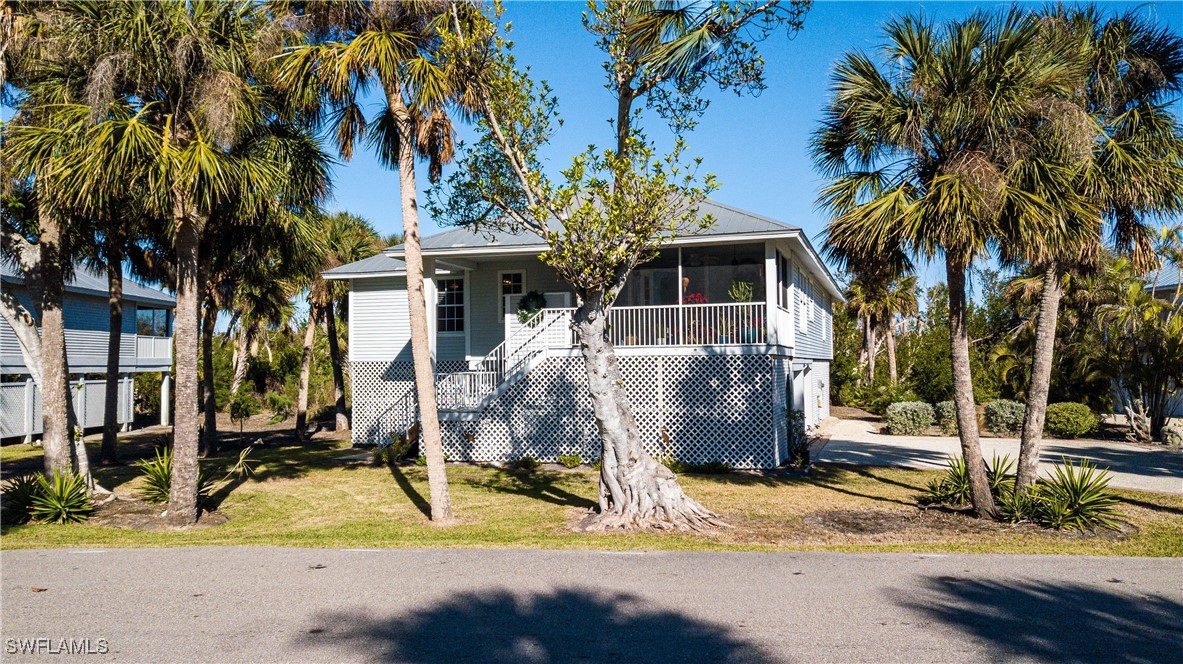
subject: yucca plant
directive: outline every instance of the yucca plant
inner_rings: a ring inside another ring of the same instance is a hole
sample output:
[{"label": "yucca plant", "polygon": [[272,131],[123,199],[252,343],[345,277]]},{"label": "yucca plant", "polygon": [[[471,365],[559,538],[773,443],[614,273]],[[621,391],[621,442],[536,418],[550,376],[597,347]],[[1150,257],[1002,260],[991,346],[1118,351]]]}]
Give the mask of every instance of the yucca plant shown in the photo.
[{"label": "yucca plant", "polygon": [[1040,483],[1035,497],[1040,504],[1039,519],[1041,525],[1058,529],[1073,528],[1082,532],[1099,526],[1117,530],[1118,526],[1113,520],[1120,515],[1114,508],[1119,499],[1107,489],[1110,478],[1108,471],[1099,469],[1084,458],[1077,464],[1066,458],[1061,458],[1061,464],[1054,467],[1052,478]]},{"label": "yucca plant", "polygon": [[970,502],[971,494],[968,469],[963,458],[959,456],[950,456],[948,460],[948,467],[944,476],[930,481],[922,498],[922,502],[929,504],[963,505]]},{"label": "yucca plant", "polygon": [[995,453],[986,468],[989,487],[996,499],[1001,495],[1013,489],[1015,463],[1009,454],[999,457]]},{"label": "yucca plant", "polygon": [[[156,449],[153,459],[141,459],[135,464],[140,468],[145,479],[144,486],[141,490],[141,496],[149,502],[157,504],[167,503],[170,497],[172,465],[172,447],[162,447]],[[199,503],[208,500],[213,487],[213,482],[199,471],[198,480],[198,495]]]},{"label": "yucca plant", "polygon": [[85,521],[94,509],[90,496],[90,489],[83,477],[73,473],[55,473],[51,481],[43,476],[38,477],[39,491],[32,497],[31,517],[41,522],[61,524]]},{"label": "yucca plant", "polygon": [[30,519],[32,514],[33,500],[41,492],[40,475],[33,472],[16,477],[3,484],[2,505],[5,521],[17,524],[27,523]]}]

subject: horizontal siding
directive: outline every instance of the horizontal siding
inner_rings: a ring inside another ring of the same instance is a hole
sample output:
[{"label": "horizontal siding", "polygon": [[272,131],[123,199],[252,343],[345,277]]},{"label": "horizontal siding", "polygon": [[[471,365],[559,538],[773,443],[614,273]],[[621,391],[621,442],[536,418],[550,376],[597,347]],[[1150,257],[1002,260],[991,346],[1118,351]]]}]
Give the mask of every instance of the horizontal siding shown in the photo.
[{"label": "horizontal siding", "polygon": [[[570,288],[558,276],[553,269],[535,258],[520,257],[479,263],[478,269],[468,272],[469,322],[471,345],[470,349],[473,356],[482,357],[492,350],[504,340],[505,323],[501,300],[499,272],[523,271],[523,292],[534,290],[541,292],[571,292]],[[560,303],[548,303],[557,307]]]},{"label": "horizontal siding", "polygon": [[[794,356],[806,359],[832,359],[832,307],[830,295],[824,290],[823,281],[826,277],[815,273],[809,262],[802,259],[800,252],[794,250],[790,255],[790,269],[794,277],[794,286],[797,293],[794,297],[793,305],[794,345]],[[814,317],[808,321],[806,330],[802,330],[800,323],[801,317],[808,317],[811,309]]]},{"label": "horizontal siding", "polygon": [[388,277],[354,280],[351,293],[350,316],[350,360],[354,362],[379,360],[411,362],[410,330],[405,277]]},{"label": "horizontal siding", "polygon": [[437,334],[437,340],[436,355],[437,361],[466,360],[466,347],[465,336],[462,334],[451,333],[449,334]]}]

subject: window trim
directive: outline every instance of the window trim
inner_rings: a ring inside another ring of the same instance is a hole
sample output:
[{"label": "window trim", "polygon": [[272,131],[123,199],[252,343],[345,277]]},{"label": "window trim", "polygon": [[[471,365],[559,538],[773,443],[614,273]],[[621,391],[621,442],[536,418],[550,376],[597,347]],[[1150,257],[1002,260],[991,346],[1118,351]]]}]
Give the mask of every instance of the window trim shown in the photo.
[{"label": "window trim", "polygon": [[[436,326],[437,335],[446,336],[461,336],[467,334],[468,326],[468,313],[467,280],[465,276],[449,276],[435,279],[435,289],[437,298],[436,307]],[[443,330],[441,323],[443,319],[440,315],[440,308],[444,306],[457,306],[453,305],[443,305],[440,301],[444,291],[439,284],[445,281],[458,281],[462,284],[460,289],[461,297],[461,313],[460,320],[461,330]]]}]

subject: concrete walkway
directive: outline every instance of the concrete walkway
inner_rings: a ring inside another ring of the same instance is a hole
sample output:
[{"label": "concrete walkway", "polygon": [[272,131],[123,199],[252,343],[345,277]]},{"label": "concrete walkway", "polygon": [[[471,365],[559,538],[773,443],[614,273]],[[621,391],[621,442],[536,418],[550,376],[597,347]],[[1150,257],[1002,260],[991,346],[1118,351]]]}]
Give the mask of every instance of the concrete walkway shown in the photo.
[{"label": "concrete walkway", "polygon": [[[5,642],[3,661],[172,662],[658,662],[976,662],[981,661],[1176,662],[1183,649],[1183,598],[1179,560],[1064,556],[481,550],[337,550],[219,547],[182,549],[3,551],[1,632]],[[70,648],[93,655],[56,655]]]},{"label": "concrete walkway", "polygon": [[[960,455],[960,443],[957,437],[931,436],[891,436],[877,433],[879,423],[862,420],[833,418],[823,423],[819,433],[831,436],[814,460],[827,462],[915,468],[944,468],[949,456]],[[1112,473],[1111,487],[1183,494],[1183,453],[1162,447],[1151,447],[1111,441],[1045,439],[1041,452],[1041,472],[1046,473],[1052,463],[1058,463],[1062,457],[1077,459],[1086,458]],[[1012,438],[981,438],[982,448],[986,458],[1008,454],[1017,462],[1020,440]]]}]

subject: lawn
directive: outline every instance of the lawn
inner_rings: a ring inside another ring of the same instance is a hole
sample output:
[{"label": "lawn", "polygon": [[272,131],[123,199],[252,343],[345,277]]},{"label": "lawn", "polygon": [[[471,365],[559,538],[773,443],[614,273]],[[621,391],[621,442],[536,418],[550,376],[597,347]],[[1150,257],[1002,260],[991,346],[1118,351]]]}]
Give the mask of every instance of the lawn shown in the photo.
[{"label": "lawn", "polygon": [[[573,532],[572,525],[594,502],[597,478],[593,470],[542,469],[531,473],[450,463],[448,472],[458,523],[447,527],[433,526],[426,517],[428,488],[425,469],[414,465],[391,467],[346,458],[360,454],[345,443],[320,436],[304,447],[281,443],[253,451],[257,476],[224,484],[214,493],[217,511],[194,530],[156,531],[94,525],[5,525],[0,533],[1,548],[86,547],[90,548],[230,545],[321,547],[475,547],[621,549],[796,550],[1049,553],[1103,555],[1183,556],[1183,497],[1121,490],[1123,518],[1131,525],[1124,534],[1080,535],[975,521],[960,514],[916,507],[920,490],[936,473],[929,471],[830,465],[817,465],[810,474],[732,473],[721,475],[685,475],[681,479],[689,493],[724,517],[734,527],[706,535],[661,533],[590,535]],[[25,444],[0,448],[3,477],[41,467],[40,450]],[[117,466],[96,471],[99,482],[125,496],[134,497],[140,480],[135,466]],[[204,472],[220,478],[238,457],[231,444],[221,457],[203,461]],[[125,445],[125,457],[147,453],[151,446],[143,440]],[[117,501],[116,505],[149,511],[139,502]]]}]

